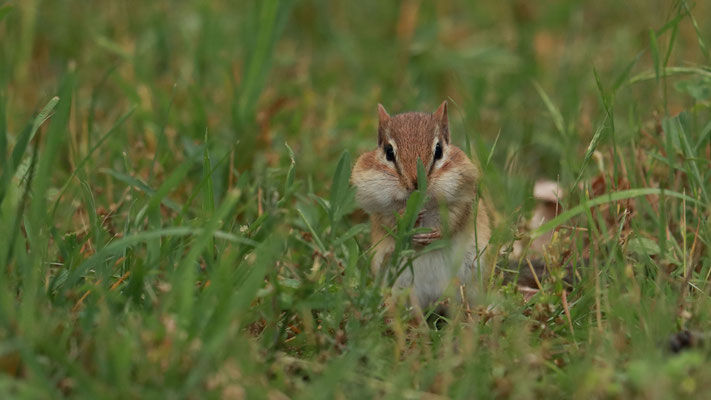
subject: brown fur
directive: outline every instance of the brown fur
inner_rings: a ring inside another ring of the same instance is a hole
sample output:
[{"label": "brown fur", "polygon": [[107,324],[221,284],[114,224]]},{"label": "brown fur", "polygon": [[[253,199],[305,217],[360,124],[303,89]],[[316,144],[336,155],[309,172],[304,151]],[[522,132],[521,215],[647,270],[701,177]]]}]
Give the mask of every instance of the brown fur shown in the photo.
[{"label": "brown fur", "polygon": [[397,156],[396,162],[393,166],[401,180],[402,184],[410,190],[414,189],[417,181],[417,158],[421,158],[423,164],[432,157],[431,136],[427,134],[435,129],[432,119],[429,115],[421,113],[408,113],[398,115],[381,122],[379,130],[383,132],[383,142],[394,142]]}]

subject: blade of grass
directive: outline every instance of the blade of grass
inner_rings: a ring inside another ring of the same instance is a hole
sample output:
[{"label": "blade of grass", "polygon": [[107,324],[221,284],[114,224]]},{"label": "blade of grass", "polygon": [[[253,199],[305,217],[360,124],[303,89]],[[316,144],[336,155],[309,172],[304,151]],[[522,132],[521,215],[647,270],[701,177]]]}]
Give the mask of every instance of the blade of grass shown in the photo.
[{"label": "blade of grass", "polygon": [[[99,80],[97,84],[93,87],[89,105],[89,109],[87,115],[87,120],[88,144],[93,148],[91,144],[94,125],[94,120],[96,116],[96,109],[99,95],[105,88],[106,83],[115,71],[121,64],[121,62],[117,62],[107,68],[107,69]],[[131,109],[131,111],[135,110],[136,106],[134,105]]]},{"label": "blade of grass", "polygon": [[37,157],[38,149],[35,147],[33,151],[30,166],[27,173],[28,177],[25,186],[24,190],[17,208],[17,212],[12,216],[13,220],[12,224],[13,228],[5,253],[5,269],[9,266],[13,256],[13,252],[15,248],[15,243],[21,235],[21,222],[25,213],[30,194],[31,186],[37,162]]},{"label": "blade of grass", "polygon": [[134,106],[119,118],[113,125],[106,134],[103,135],[92,147],[76,166],[67,180],[60,190],[54,203],[50,215],[53,219],[60,201],[70,184],[72,180],[77,174],[80,169],[86,164],[93,154],[108,138],[114,134],[133,113],[137,107]]},{"label": "blade of grass", "polygon": [[492,146],[488,155],[484,169],[486,171],[491,163],[496,148],[501,134],[501,130],[499,130]]},{"label": "blade of grass", "polygon": [[[214,187],[212,176],[212,168],[209,151],[208,140],[208,133],[206,129],[204,140],[203,161],[203,177],[205,178],[206,182],[203,188],[203,209],[205,217],[209,219],[213,217],[215,210]],[[206,249],[210,260],[214,259],[214,239],[211,237]]]},{"label": "blade of grass", "polygon": [[656,31],[656,35],[659,37],[660,36],[667,31],[667,30],[672,29],[676,26],[678,26],[678,24],[684,17],[684,15],[680,12],[678,12],[676,17],[672,19],[667,22],[660,28]]},{"label": "blade of grass", "polygon": [[240,196],[235,191],[229,192],[215,214],[208,220],[203,228],[201,233],[197,236],[188,253],[182,260],[175,271],[172,285],[178,290],[172,291],[173,295],[170,303],[177,308],[177,312],[181,322],[185,327],[190,322],[195,298],[194,293],[196,285],[195,279],[198,267],[198,260],[206,247],[213,244],[214,232],[223,224],[223,220],[234,207]]},{"label": "blade of grass", "polygon": [[592,155],[597,147],[601,137],[605,125],[607,121],[607,115],[602,123],[598,127],[595,132],[586,150],[586,154],[585,155],[579,171],[578,176],[572,186],[576,187],[583,175],[586,166]]},{"label": "blade of grass", "polygon": [[284,187],[284,193],[278,204],[279,207],[283,207],[286,203],[287,199],[291,196],[294,188],[295,170],[295,156],[293,151],[285,141],[285,146],[287,150],[290,160],[290,164],[288,169]]},{"label": "blade of grass", "polygon": [[234,127],[238,135],[237,151],[241,156],[236,160],[239,167],[243,168],[249,168],[254,160],[255,135],[248,133],[255,129],[257,104],[260,96],[266,85],[268,75],[271,69],[275,45],[285,26],[291,8],[292,0],[266,0],[252,3],[252,12],[248,18],[249,22],[244,28],[242,46],[246,51],[243,73],[232,104],[232,115]]},{"label": "blade of grass", "polygon": [[348,151],[344,151],[340,158],[335,171],[331,188],[330,197],[329,217],[332,225],[340,219],[344,204],[349,193],[350,165],[350,156]]},{"label": "blade of grass", "polygon": [[710,136],[711,136],[711,121],[709,121],[703,129],[702,129],[697,142],[694,147],[693,152],[695,154],[699,152],[704,141]]},{"label": "blade of grass", "polygon": [[[59,101],[59,97],[54,96],[34,119],[32,123],[27,125],[25,129],[21,132],[13,149],[11,157],[7,164],[3,169],[2,177],[0,175],[0,204],[4,198],[8,184],[21,162],[27,147],[34,137],[39,128],[50,118],[52,111]],[[3,158],[6,156],[3,153]]]},{"label": "blade of grass", "polygon": [[607,194],[591,199],[585,203],[572,208],[562,213],[531,232],[531,238],[534,239],[555,228],[563,223],[593,207],[603,204],[616,201],[643,196],[654,195],[661,195],[662,193],[666,196],[682,199],[694,204],[699,204],[697,200],[681,193],[655,188],[645,188],[641,189],[631,189]]},{"label": "blade of grass", "polygon": [[[454,110],[462,119],[466,124],[466,115],[462,111],[462,109],[456,101],[452,98],[448,96],[447,100],[450,105],[450,110]],[[464,140],[465,140],[464,150],[468,158],[472,159],[472,155],[471,140],[468,130],[463,131]]]},{"label": "blade of grass", "polygon": [[386,268],[382,268],[378,275],[377,280],[379,286],[388,271],[395,271],[388,276],[388,286],[392,286],[400,275],[407,269],[412,267],[412,263],[414,254],[411,249],[411,239],[413,235],[419,231],[428,230],[425,228],[415,228],[415,224],[419,213],[427,200],[427,174],[421,159],[417,159],[417,179],[418,181],[417,190],[411,193],[406,203],[405,209],[401,216],[396,216],[397,226],[397,230],[391,233],[395,239],[395,246],[390,258],[390,265]]},{"label": "blade of grass", "polygon": [[268,73],[270,69],[274,45],[282,30],[290,2],[284,2],[277,0],[266,0],[259,3],[259,13],[257,17],[257,35],[246,63],[245,73],[242,80],[243,84],[241,88],[238,102],[240,118],[244,121],[248,115],[252,115],[259,95],[263,88]]},{"label": "blade of grass", "polygon": [[[6,99],[4,92],[0,92],[0,155],[4,161],[2,162],[4,171],[7,166],[7,132]],[[0,184],[2,184],[1,180]],[[0,200],[1,203],[1,197]]]},{"label": "blade of grass", "polygon": [[[678,31],[678,25],[684,16],[680,14],[666,25],[667,26],[671,25],[672,31],[664,58],[663,65],[665,69],[668,65],[669,61],[674,45]],[[661,34],[659,31],[656,33],[657,37]]]},{"label": "blade of grass", "polygon": [[615,92],[606,92],[597,70],[593,65],[593,73],[600,97],[607,117],[607,121],[609,121],[610,137],[612,143],[613,159],[613,176],[618,177],[618,155],[615,124],[614,113],[614,100]]},{"label": "blade of grass", "polygon": [[148,210],[155,209],[165,200],[167,195],[173,191],[183,180],[183,179],[188,173],[196,160],[194,159],[188,159],[181,162],[180,166],[168,176],[157,190],[150,195],[150,200],[148,204]]},{"label": "blade of grass", "polygon": [[252,301],[256,296],[258,291],[262,286],[268,269],[278,260],[278,256],[284,253],[279,238],[272,236],[257,246],[256,251],[256,260],[254,264],[243,276],[237,290],[235,291],[236,295],[233,301],[233,307],[237,310],[247,310]]},{"label": "blade of grass", "polygon": [[39,334],[37,326],[40,322],[38,318],[39,305],[46,301],[46,297],[41,293],[42,279],[46,274],[47,266],[46,260],[49,249],[49,225],[55,222],[48,219],[47,200],[46,195],[50,185],[52,174],[57,164],[56,160],[62,152],[62,145],[66,139],[74,89],[76,84],[74,74],[70,72],[62,78],[59,91],[59,96],[52,99],[49,104],[35,120],[32,131],[36,132],[39,127],[49,116],[52,109],[57,105],[57,110],[44,136],[45,140],[40,154],[37,158],[37,165],[31,188],[32,195],[28,212],[25,216],[24,222],[32,233],[26,238],[30,247],[28,263],[23,270],[23,293],[19,315],[19,325],[21,330],[28,333],[30,344],[35,334]]},{"label": "blade of grass", "polygon": [[655,73],[655,79],[658,83],[660,75],[660,68],[659,51],[656,33],[653,29],[649,29],[648,34],[649,32],[650,50],[651,54]]},{"label": "blade of grass", "polygon": [[613,93],[617,92],[617,91],[627,80],[634,66],[639,60],[644,53],[644,51],[640,51],[633,60],[628,63],[623,71],[620,73],[616,79],[612,89]]},{"label": "blade of grass", "polygon": [[692,22],[700,49],[707,62],[711,63],[711,57],[708,49],[703,39],[703,36],[696,20],[691,12],[691,11],[686,0],[682,0],[682,4]]},{"label": "blade of grass", "polygon": [[[193,189],[193,191],[183,206],[177,220],[179,223],[186,216],[191,204],[194,200],[199,194],[203,193],[203,188],[207,183],[207,176],[203,176],[198,184]],[[213,165],[209,176],[211,176],[219,166],[227,160],[231,153],[227,153]]]},{"label": "blade of grass", "polygon": [[[677,66],[673,67],[669,67],[663,68],[660,72],[661,75],[669,77],[669,76],[684,75],[690,74],[691,75],[696,75],[704,77],[711,77],[711,71],[695,67],[680,67]],[[657,72],[653,71],[645,71],[638,74],[629,79],[626,83],[626,85],[631,85],[637,83],[655,79]]]},{"label": "blade of grass", "polygon": [[22,134],[13,150],[12,158],[13,162],[13,168],[17,168],[20,163],[26,148],[33,139],[39,128],[41,126],[50,118],[52,112],[59,101],[59,97],[55,96],[48,103],[40,112],[34,120],[30,130]]},{"label": "blade of grass", "polygon": [[543,101],[553,121],[554,125],[562,137],[566,136],[565,135],[565,129],[563,116],[547,94],[544,90],[538,83],[534,81],[534,85],[539,95]]},{"label": "blade of grass", "polygon": [[[128,185],[135,188],[139,189],[144,192],[150,196],[154,196],[156,192],[155,190],[151,188],[145,183],[139,179],[114,170],[104,168],[99,170],[101,172],[107,174]],[[181,205],[170,199],[165,198],[160,202],[172,210],[178,212],[181,210]]]},{"label": "blade of grass", "polygon": [[304,222],[307,227],[307,228],[312,235],[315,241],[318,248],[322,253],[326,253],[326,248],[323,243],[319,236],[316,232],[306,216],[303,211],[298,208],[297,207],[297,211],[301,218]]},{"label": "blade of grass", "polygon": [[165,129],[167,124],[169,120],[170,114],[172,110],[176,92],[177,85],[175,83],[172,87],[171,92],[169,103],[165,112],[161,119],[159,132],[158,135],[158,142],[154,151],[153,157],[149,171],[148,181],[151,182],[153,179],[156,165],[160,156],[165,145]]},{"label": "blade of grass", "polygon": [[[102,264],[107,262],[116,255],[121,253],[128,248],[151,240],[169,237],[199,236],[205,233],[204,228],[180,227],[171,227],[156,230],[140,232],[114,241],[104,247],[88,258],[68,275],[63,281],[57,281],[56,285],[51,288],[51,290],[58,290],[60,286],[67,288],[73,287],[80,278],[90,270],[96,268]],[[216,230],[212,232],[215,237],[232,243],[252,247],[256,247],[258,243],[250,239],[227,232]]]},{"label": "blade of grass", "polygon": [[676,135],[679,139],[681,148],[686,159],[685,163],[690,170],[686,170],[687,174],[692,176],[696,183],[695,187],[696,191],[700,193],[707,207],[711,207],[708,194],[706,190],[706,182],[702,177],[696,161],[692,161],[696,156],[691,147],[687,138],[689,133],[685,128],[681,118],[687,115],[685,113],[681,113],[672,119],[670,126],[676,131]]}]

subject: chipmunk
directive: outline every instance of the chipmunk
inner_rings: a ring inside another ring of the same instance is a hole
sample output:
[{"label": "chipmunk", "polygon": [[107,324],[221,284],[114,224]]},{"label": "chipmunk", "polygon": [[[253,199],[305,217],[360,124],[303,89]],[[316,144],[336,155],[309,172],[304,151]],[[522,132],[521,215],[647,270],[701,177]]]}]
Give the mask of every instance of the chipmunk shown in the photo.
[{"label": "chipmunk", "polygon": [[[484,264],[482,254],[490,239],[490,213],[483,201],[477,199],[477,188],[480,177],[479,170],[463,151],[451,143],[446,101],[433,113],[409,112],[390,116],[382,105],[378,105],[378,130],[377,149],[364,153],[358,158],[352,171],[351,182],[356,187],[356,201],[371,217],[371,239],[375,250],[371,267],[374,273],[388,267],[388,258],[394,249],[395,241],[387,232],[395,226],[397,213],[403,212],[409,196],[418,188],[416,160],[420,159],[427,172],[426,201],[415,226],[429,228],[428,232],[412,235],[414,247],[423,247],[442,237],[444,226],[448,226],[451,246],[424,253],[415,259],[411,269],[405,269],[396,280],[393,289],[398,292],[412,287],[411,297],[413,305],[423,309],[438,302],[454,282],[469,288],[467,297],[473,292],[477,278],[488,276],[490,268]],[[440,206],[446,206],[448,221],[441,221]],[[466,300],[461,298],[459,287],[455,287],[457,301]]]}]

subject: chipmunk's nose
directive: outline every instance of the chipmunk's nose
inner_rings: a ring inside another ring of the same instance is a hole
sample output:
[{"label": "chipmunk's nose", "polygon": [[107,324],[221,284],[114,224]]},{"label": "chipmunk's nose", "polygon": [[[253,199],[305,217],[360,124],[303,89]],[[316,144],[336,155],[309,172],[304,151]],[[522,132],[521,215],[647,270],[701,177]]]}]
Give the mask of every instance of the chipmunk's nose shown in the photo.
[{"label": "chipmunk's nose", "polygon": [[418,182],[416,178],[413,182],[413,190],[418,190]]}]

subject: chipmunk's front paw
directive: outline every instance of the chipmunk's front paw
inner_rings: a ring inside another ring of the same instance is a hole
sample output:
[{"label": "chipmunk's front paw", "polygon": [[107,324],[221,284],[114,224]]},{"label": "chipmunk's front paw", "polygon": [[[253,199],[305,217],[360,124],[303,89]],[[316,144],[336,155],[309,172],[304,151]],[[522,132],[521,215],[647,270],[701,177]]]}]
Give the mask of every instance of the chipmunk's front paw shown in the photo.
[{"label": "chipmunk's front paw", "polygon": [[413,235],[412,240],[415,245],[425,246],[430,244],[436,240],[441,238],[441,234],[440,234],[439,230],[431,230],[433,231]]},{"label": "chipmunk's front paw", "polygon": [[424,215],[425,217],[426,210],[421,210],[418,214],[417,218],[415,222],[415,227],[420,227],[422,224],[424,220]]}]

